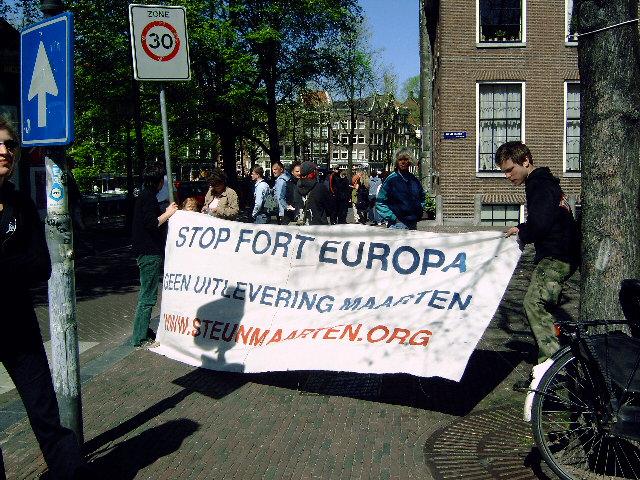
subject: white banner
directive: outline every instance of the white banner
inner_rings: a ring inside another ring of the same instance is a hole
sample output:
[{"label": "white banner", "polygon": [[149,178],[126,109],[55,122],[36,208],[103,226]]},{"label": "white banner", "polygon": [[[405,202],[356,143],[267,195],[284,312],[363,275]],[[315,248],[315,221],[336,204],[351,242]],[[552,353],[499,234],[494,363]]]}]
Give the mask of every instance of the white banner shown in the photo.
[{"label": "white banner", "polygon": [[163,280],[161,313],[156,352],[194,366],[226,371],[253,372],[296,370],[320,370],[383,373],[405,372],[419,376],[438,376],[459,381],[470,356],[496,310],[521,253],[515,241],[495,232],[448,234],[394,230],[356,225],[305,227],[248,224],[226,221],[197,213],[179,211],[170,220]]}]

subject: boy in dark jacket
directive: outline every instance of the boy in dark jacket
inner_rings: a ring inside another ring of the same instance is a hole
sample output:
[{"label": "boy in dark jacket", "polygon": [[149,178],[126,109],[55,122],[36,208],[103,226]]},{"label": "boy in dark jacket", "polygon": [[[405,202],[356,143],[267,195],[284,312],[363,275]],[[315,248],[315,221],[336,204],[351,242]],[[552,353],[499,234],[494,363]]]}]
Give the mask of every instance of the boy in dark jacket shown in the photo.
[{"label": "boy in dark jacket", "polygon": [[535,248],[535,267],[530,284],[524,299],[524,309],[538,347],[538,363],[542,363],[556,352],[560,346],[554,329],[554,318],[550,311],[558,305],[562,287],[576,269],[579,258],[579,248],[577,227],[558,180],[551,173],[548,167],[534,167],[531,153],[527,146],[517,140],[501,145],[496,153],[496,163],[501,169],[505,176],[515,187],[525,183],[527,210],[527,221],[507,230],[505,236],[517,235],[521,244],[533,243]]},{"label": "boy in dark jacket", "polygon": [[132,245],[140,272],[140,287],[131,342],[136,347],[154,341],[153,334],[149,329],[151,312],[157,300],[158,282],[161,273],[166,237],[166,222],[179,208],[175,202],[170,204],[162,214],[156,196],[164,184],[164,171],[160,166],[153,164],[146,168],[144,175],[144,187],[135,203],[132,230]]}]

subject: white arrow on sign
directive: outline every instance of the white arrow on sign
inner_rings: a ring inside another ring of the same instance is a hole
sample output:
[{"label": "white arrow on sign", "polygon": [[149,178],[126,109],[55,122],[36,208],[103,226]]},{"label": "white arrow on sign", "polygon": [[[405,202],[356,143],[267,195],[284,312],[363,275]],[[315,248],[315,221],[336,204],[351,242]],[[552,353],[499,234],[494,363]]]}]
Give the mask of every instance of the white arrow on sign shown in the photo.
[{"label": "white arrow on sign", "polygon": [[37,95],[38,107],[38,127],[44,127],[47,125],[46,104],[46,97],[47,93],[56,96],[58,95],[58,89],[46,51],[43,42],[40,41],[28,94],[28,101],[32,100]]}]

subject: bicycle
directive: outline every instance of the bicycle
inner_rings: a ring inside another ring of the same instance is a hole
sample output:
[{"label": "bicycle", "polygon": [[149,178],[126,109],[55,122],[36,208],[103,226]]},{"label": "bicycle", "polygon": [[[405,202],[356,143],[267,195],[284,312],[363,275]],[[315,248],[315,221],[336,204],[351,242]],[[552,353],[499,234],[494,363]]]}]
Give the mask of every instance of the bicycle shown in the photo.
[{"label": "bicycle", "polygon": [[[640,479],[640,280],[624,280],[621,285],[620,300],[626,320],[610,321],[564,322],[559,327],[568,344],[547,361],[550,365],[539,379],[534,378],[530,388],[531,410],[524,414],[530,413],[534,438],[543,459],[562,480],[609,478]],[[631,337],[621,331],[609,331],[599,334],[588,334],[587,327],[620,325],[628,324],[632,333]]]}]

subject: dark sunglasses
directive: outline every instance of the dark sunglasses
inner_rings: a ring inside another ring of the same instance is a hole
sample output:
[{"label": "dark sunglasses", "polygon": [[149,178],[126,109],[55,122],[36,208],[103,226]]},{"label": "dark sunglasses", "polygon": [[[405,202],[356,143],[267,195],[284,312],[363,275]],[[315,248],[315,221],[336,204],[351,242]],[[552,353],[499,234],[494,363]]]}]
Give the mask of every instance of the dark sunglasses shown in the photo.
[{"label": "dark sunglasses", "polygon": [[8,139],[3,141],[0,140],[0,145],[5,145],[5,146],[7,150],[12,152],[16,150],[19,145],[18,141],[12,139]]}]

